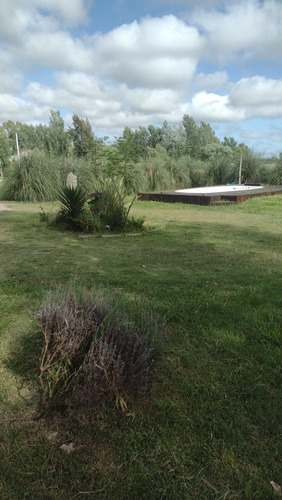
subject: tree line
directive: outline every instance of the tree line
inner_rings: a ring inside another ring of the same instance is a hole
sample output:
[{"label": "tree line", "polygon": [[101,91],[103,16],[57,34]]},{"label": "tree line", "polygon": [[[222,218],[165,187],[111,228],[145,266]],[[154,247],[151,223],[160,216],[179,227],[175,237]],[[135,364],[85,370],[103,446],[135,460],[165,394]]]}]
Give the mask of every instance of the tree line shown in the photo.
[{"label": "tree line", "polygon": [[48,124],[30,125],[9,120],[0,126],[0,160],[4,175],[13,169],[17,160],[17,139],[22,161],[25,165],[39,163],[46,166],[41,168],[42,174],[48,176],[48,170],[60,170],[62,174],[70,168],[81,178],[81,182],[92,186],[95,179],[115,176],[122,178],[129,191],[169,189],[180,187],[193,187],[238,182],[238,173],[241,156],[243,160],[242,183],[281,183],[282,155],[274,160],[270,166],[266,164],[265,160],[243,143],[239,143],[232,137],[225,137],[222,141],[216,135],[210,124],[203,122],[197,124],[192,116],[184,115],[181,124],[172,125],[165,121],[161,126],[140,127],[136,129],[124,128],[122,135],[109,144],[103,139],[95,138],[89,119],[79,117],[76,113],[72,117],[72,126],[67,128],[59,111],[51,109]]}]

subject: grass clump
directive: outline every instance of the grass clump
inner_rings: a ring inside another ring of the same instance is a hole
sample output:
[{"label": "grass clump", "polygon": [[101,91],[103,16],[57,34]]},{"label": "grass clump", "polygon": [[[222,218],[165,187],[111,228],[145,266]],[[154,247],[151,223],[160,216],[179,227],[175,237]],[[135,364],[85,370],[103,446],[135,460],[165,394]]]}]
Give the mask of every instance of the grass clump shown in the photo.
[{"label": "grass clump", "polygon": [[9,200],[25,202],[51,201],[56,199],[56,187],[59,181],[59,173],[56,167],[54,159],[37,150],[35,150],[22,156],[19,160],[15,160],[13,165],[9,170],[4,183],[1,193],[2,200]]},{"label": "grass clump", "polygon": [[116,301],[111,298],[107,299],[100,294],[94,295],[85,291],[79,295],[72,288],[67,290],[59,289],[54,292],[50,292],[45,303],[41,309],[39,317],[44,336],[44,344],[41,357],[39,378],[41,387],[40,402],[40,412],[38,416],[43,416],[46,404],[50,407],[66,407],[70,408],[93,405],[102,400],[115,398],[116,404],[125,410],[126,404],[124,397],[126,391],[137,387],[147,380],[153,364],[153,344],[149,337],[154,324],[147,323],[148,329],[145,333],[144,326],[140,328],[134,323],[129,321],[122,311],[122,301]]}]

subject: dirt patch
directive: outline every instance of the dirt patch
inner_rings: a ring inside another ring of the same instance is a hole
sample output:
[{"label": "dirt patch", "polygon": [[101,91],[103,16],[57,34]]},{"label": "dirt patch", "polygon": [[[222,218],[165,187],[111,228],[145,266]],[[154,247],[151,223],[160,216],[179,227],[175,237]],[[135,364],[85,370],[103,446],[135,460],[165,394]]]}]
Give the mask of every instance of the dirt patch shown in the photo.
[{"label": "dirt patch", "polygon": [[3,211],[11,210],[11,207],[9,207],[6,205],[0,203],[0,212]]}]

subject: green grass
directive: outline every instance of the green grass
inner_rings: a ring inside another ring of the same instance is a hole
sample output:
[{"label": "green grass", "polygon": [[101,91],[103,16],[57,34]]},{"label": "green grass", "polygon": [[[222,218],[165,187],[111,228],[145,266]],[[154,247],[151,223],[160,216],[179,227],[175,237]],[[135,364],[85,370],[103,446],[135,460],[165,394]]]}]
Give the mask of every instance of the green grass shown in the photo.
[{"label": "green grass", "polygon": [[[281,468],[279,462],[279,404],[281,348],[281,195],[250,200],[243,204],[226,207],[200,207],[137,201],[132,210],[134,216],[145,216],[147,227],[156,229],[137,236],[97,237],[82,238],[75,234],[63,234],[49,231],[39,221],[39,205],[6,203],[13,210],[0,213],[0,247],[1,257],[0,278],[0,421],[0,497],[4,500],[27,498],[32,499],[110,498],[125,499],[268,499],[275,498],[269,481],[281,482]],[[73,282],[90,289],[101,287],[121,293],[128,298],[151,298],[173,328],[150,386],[130,398],[128,415],[116,410],[112,404],[86,412],[49,416],[37,422],[30,420],[38,406],[38,362],[43,341],[37,319],[37,312],[46,291],[58,285],[67,285]],[[60,448],[61,444],[74,442],[75,452],[67,456]],[[58,431],[57,443],[51,444],[46,437],[52,431]],[[47,211],[56,205],[44,204]]]}]

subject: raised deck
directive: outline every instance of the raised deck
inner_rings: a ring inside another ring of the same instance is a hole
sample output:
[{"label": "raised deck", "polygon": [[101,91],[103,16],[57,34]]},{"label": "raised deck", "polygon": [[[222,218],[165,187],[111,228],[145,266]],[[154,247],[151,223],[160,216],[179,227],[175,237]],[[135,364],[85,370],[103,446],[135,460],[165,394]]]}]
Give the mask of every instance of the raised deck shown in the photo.
[{"label": "raised deck", "polygon": [[270,196],[280,194],[282,194],[282,185],[276,186],[266,186],[258,188],[258,186],[253,186],[249,185],[247,189],[240,190],[240,188],[231,191],[229,186],[226,186],[226,191],[217,192],[217,187],[215,187],[213,192],[210,187],[209,192],[199,192],[199,188],[187,190],[183,190],[163,192],[147,192],[138,194],[138,199],[142,201],[154,201],[170,203],[182,203],[209,206],[222,205],[226,205],[243,202],[251,198],[261,196]]}]

